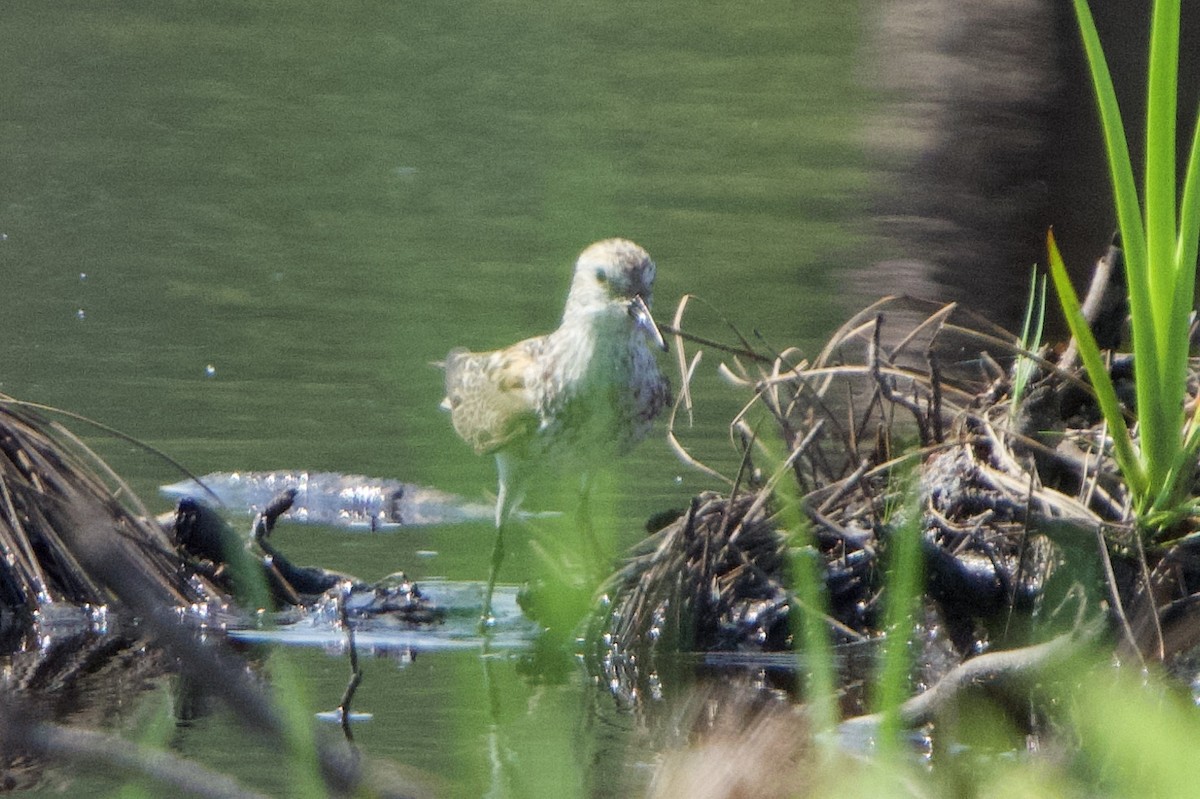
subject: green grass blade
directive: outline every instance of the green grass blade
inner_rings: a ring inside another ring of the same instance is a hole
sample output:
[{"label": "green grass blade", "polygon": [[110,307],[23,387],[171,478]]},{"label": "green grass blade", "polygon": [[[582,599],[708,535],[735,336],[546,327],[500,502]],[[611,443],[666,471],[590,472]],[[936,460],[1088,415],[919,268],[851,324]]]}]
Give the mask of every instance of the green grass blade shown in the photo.
[{"label": "green grass blade", "polygon": [[1034,329],[1032,338],[1029,343],[1033,345],[1025,347],[1034,353],[1041,347],[1043,340],[1046,309],[1047,277],[1044,274],[1039,276],[1039,294],[1037,300],[1037,308],[1036,323]]},{"label": "green grass blade", "polygon": [[878,739],[879,751],[886,756],[898,756],[904,751],[899,706],[909,697],[912,656],[910,645],[920,604],[924,582],[921,555],[921,536],[922,506],[916,480],[908,474],[904,491],[906,499],[904,513],[888,541],[888,565],[885,593],[885,626],[886,634],[873,704],[882,717]]},{"label": "green grass blade", "polygon": [[[1061,683],[1074,686],[1061,702],[1074,723],[1072,727],[1087,752],[1077,765],[1095,775],[1076,796],[1177,797],[1194,796],[1200,776],[1200,762],[1195,757],[1196,747],[1200,746],[1200,726],[1192,703],[1166,687],[1170,680],[1145,679],[1109,668],[1085,669],[1076,665],[1075,670]],[[1071,794],[1060,790],[1059,796]]]},{"label": "green grass blade", "polygon": [[[1046,311],[1047,278],[1044,274],[1039,277],[1039,294],[1037,300],[1037,310],[1032,338],[1027,344],[1023,344],[1028,351],[1036,353],[1042,346]],[[1031,359],[1025,357],[1026,375],[1027,380],[1034,372],[1037,364]]]},{"label": "green grass blade", "polygon": [[1147,497],[1148,481],[1141,463],[1138,458],[1127,426],[1123,417],[1113,384],[1103,361],[1099,348],[1083,315],[1077,295],[1071,282],[1051,231],[1047,238],[1051,276],[1069,327],[1077,342],[1080,355],[1095,391],[1096,396],[1114,443],[1114,456],[1139,506]]},{"label": "green grass blade", "polygon": [[[1181,448],[1179,425],[1181,421],[1178,364],[1170,359],[1172,331],[1168,313],[1174,306],[1175,288],[1171,285],[1172,268],[1164,263],[1151,264],[1126,140],[1113,85],[1090,11],[1085,0],[1073,0],[1097,97],[1125,258],[1135,360],[1135,386],[1138,407],[1141,460],[1148,483],[1161,486],[1170,472]],[[1170,44],[1160,45],[1160,52]],[[1147,495],[1141,493],[1143,504]]]},{"label": "green grass blade", "polygon": [[[782,529],[788,531],[791,570],[794,596],[793,613],[789,614],[796,649],[800,657],[799,672],[810,718],[814,731],[824,733],[832,731],[838,720],[837,690],[834,655],[827,620],[827,598],[825,594],[824,563],[806,515],[797,483],[790,479],[780,479],[775,484],[777,515]],[[771,435],[763,435],[757,439],[776,475],[789,468],[782,453],[781,440]]]},{"label": "green grass blade", "polygon": [[[822,591],[824,564],[816,547],[811,545],[791,547],[790,558],[797,604],[792,622],[795,640],[802,646],[801,672],[806,678],[803,688],[809,714],[815,731],[828,732],[834,728],[838,718],[836,683],[833,651],[823,609],[828,604]],[[811,535],[806,523],[802,523],[803,539]]]},{"label": "green grass blade", "polygon": [[[1025,316],[1020,337],[1020,345],[1022,349],[1031,352],[1036,352],[1041,345],[1045,315],[1046,277],[1037,275],[1037,265],[1031,268],[1030,292],[1027,301]],[[1023,395],[1028,382],[1036,370],[1036,363],[1024,355],[1017,355],[1010,400],[1014,418],[1016,409]]]},{"label": "green grass blade", "polygon": [[[1189,330],[1193,310],[1197,263],[1197,244],[1200,237],[1200,119],[1195,126],[1179,208],[1178,233],[1171,259],[1171,268],[1176,276],[1172,302],[1169,341],[1173,351],[1165,357],[1165,368],[1172,370],[1164,376],[1163,392],[1172,397],[1183,397],[1186,391],[1190,343]],[[1187,488],[1186,480],[1191,474],[1195,456],[1195,426],[1175,459],[1176,464],[1154,508],[1167,511]],[[1177,402],[1174,408],[1163,408],[1173,412],[1173,423],[1181,428],[1184,420],[1182,402]]]},{"label": "green grass blade", "polygon": [[1193,308],[1195,281],[1200,233],[1200,113],[1198,113],[1193,133],[1193,137],[1180,205],[1179,232],[1175,255],[1176,267],[1180,276],[1175,297],[1176,303],[1172,318],[1180,327],[1182,335],[1186,339],[1189,314]]},{"label": "green grass blade", "polygon": [[295,667],[283,651],[272,652],[269,663],[275,706],[282,719],[284,733],[289,748],[281,762],[280,768],[287,776],[288,795],[295,797],[324,797],[328,795],[320,771],[320,759],[317,751],[312,708],[307,696],[306,688]]},{"label": "green grass blade", "polygon": [[[1141,279],[1140,301],[1131,296],[1131,305],[1147,301],[1144,265],[1146,261],[1145,237],[1127,142],[1113,85],[1093,18],[1085,0],[1073,0],[1098,102],[1119,223],[1122,234],[1127,271]],[[1135,288],[1130,285],[1131,295]]]},{"label": "green grass blade", "polygon": [[[1183,410],[1181,400],[1186,387],[1188,342],[1186,328],[1189,309],[1181,309],[1180,296],[1191,297],[1194,284],[1194,263],[1186,268],[1177,260],[1176,173],[1176,140],[1177,82],[1180,15],[1180,0],[1157,0],[1154,4],[1151,32],[1147,97],[1145,186],[1144,190],[1148,280],[1154,316],[1159,383],[1152,406],[1142,407],[1143,394],[1139,393],[1139,418],[1143,426],[1143,455],[1150,461],[1151,481],[1159,485],[1160,497],[1154,504],[1159,510],[1173,502],[1181,470]],[[1153,467],[1161,464],[1171,467],[1164,473]]]},{"label": "green grass blade", "polygon": [[1177,83],[1180,0],[1158,0],[1154,4],[1150,44],[1147,109],[1144,199],[1148,265],[1152,300],[1156,305],[1156,326],[1160,339],[1160,351],[1167,352],[1174,347],[1168,338],[1170,313],[1174,304],[1174,292],[1177,273],[1173,266],[1176,241],[1176,142]]},{"label": "green grass blade", "polygon": [[[1170,364],[1178,370],[1174,378],[1176,395],[1182,397],[1186,387],[1189,328],[1193,309],[1197,262],[1197,247],[1200,240],[1200,114],[1195,126],[1179,209],[1178,237],[1173,258],[1173,267],[1177,276],[1171,319],[1171,342],[1178,349]],[[1172,472],[1168,477],[1154,506],[1157,510],[1168,510],[1179,500],[1179,494],[1187,488],[1185,479],[1191,475],[1200,443],[1200,426],[1194,418]],[[1180,423],[1183,415],[1181,406],[1179,413]]]}]

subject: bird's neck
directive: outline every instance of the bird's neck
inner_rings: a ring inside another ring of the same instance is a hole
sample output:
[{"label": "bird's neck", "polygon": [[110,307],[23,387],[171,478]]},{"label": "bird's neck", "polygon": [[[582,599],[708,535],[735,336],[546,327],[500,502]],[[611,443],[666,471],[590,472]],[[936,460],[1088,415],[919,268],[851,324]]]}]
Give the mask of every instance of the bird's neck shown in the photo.
[{"label": "bird's neck", "polygon": [[609,372],[618,367],[614,362],[621,360],[621,355],[629,349],[633,327],[631,319],[626,311],[618,306],[611,306],[587,312],[566,315],[559,327],[551,336],[550,346],[561,363],[567,364],[568,380],[585,380],[588,372],[598,370]]}]

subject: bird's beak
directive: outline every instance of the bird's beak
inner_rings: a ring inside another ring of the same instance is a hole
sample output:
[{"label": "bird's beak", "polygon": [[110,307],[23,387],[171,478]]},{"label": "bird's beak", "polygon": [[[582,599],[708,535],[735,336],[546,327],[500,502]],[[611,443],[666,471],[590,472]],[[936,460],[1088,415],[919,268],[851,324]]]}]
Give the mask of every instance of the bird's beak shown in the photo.
[{"label": "bird's beak", "polygon": [[637,294],[630,302],[627,310],[634,321],[636,329],[640,329],[652,342],[665,352],[668,351],[668,346],[651,315],[650,310],[641,296]]}]

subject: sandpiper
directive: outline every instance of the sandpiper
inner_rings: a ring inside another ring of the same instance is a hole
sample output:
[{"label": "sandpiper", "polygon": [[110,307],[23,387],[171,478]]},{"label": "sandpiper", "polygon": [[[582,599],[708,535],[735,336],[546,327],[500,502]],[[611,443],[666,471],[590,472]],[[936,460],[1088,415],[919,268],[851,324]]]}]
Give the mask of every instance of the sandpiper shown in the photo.
[{"label": "sandpiper", "polygon": [[666,345],[649,312],[656,269],[646,250],[626,239],[610,239],[591,244],[578,258],[561,323],[556,331],[491,352],[474,353],[461,349],[451,351],[444,362],[446,396],[441,406],[449,410],[456,433],[480,454],[493,453],[497,461],[498,489],[495,511],[496,534],[484,610],[484,623],[491,622],[491,600],[497,573],[503,557],[503,527],[522,500],[525,474],[531,467],[551,465],[584,474],[606,460],[625,453],[647,435],[654,419],[670,401],[670,385],[659,368],[651,345],[666,351]]}]

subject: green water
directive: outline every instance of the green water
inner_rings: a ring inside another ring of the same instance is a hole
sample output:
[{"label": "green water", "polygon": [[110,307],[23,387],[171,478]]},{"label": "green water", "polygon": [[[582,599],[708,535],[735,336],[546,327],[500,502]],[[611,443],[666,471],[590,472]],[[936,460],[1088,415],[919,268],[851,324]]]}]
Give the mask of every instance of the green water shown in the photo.
[{"label": "green water", "polygon": [[[858,145],[865,93],[856,85],[858,27],[849,9],[809,1],[710,5],[668,2],[31,3],[5,5],[0,41],[0,391],[95,418],[163,449],[198,472],[239,469],[312,469],[394,477],[481,498],[494,487],[493,465],[459,442],[442,412],[440,372],[431,366],[452,346],[492,348],[556,326],[575,254],[594,239],[621,234],[646,246],[659,264],[655,315],[667,322],[684,292],[705,297],[748,335],[758,332],[774,347],[814,347],[846,314],[844,271],[863,261],[858,230],[867,179]],[[542,795],[565,774],[578,780],[557,796],[584,793],[599,780],[584,760],[597,745],[582,674],[553,685],[517,672],[516,659],[499,659],[493,681],[504,700],[499,720],[478,697],[481,661],[475,653],[427,653],[407,667],[370,659],[360,707],[376,716],[359,734],[366,751],[444,780],[449,795],[478,796],[492,780],[486,739],[500,734],[528,784],[513,795]],[[284,528],[276,539],[295,559],[376,579],[390,572],[478,580],[486,575],[490,530],[480,525],[370,537],[317,528]],[[658,434],[624,463],[606,495],[622,547],[636,540],[642,519],[716,484],[679,463]],[[697,453],[725,469],[736,464],[724,427],[746,398],[715,379],[719,353],[709,352],[696,385],[697,423],[680,435]],[[218,718],[181,732],[177,745],[272,791],[280,784],[246,761]],[[89,433],[90,442],[160,511],[154,487],[179,478],[163,463],[124,443]],[[336,705],[348,668],[340,658],[298,649],[318,710]],[[516,541],[502,579],[519,582],[536,571],[527,543]],[[730,339],[713,312],[696,305],[688,319],[697,333]]]}]

